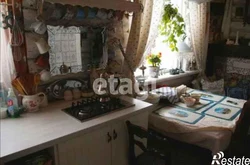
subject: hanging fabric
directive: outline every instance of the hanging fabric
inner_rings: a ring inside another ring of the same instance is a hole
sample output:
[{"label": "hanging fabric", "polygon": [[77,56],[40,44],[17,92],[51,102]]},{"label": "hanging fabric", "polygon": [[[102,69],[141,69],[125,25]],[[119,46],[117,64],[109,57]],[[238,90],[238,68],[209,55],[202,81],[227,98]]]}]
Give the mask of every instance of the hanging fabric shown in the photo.
[{"label": "hanging fabric", "polygon": [[[0,28],[0,79],[1,87],[5,89],[5,90],[11,87],[12,87],[11,84],[12,79],[14,78],[16,73],[15,68],[13,56],[11,46],[9,41],[10,41],[11,36],[10,29],[8,29]],[[0,11],[1,13],[6,15],[8,11],[7,10],[7,6],[5,5],[0,5]],[[3,21],[3,17],[0,17],[0,22],[2,22]]]},{"label": "hanging fabric", "polygon": [[199,4],[193,2],[189,2],[190,18],[190,29],[192,45],[193,51],[195,56],[196,62],[198,69],[201,73],[201,75],[204,75],[205,70],[206,66],[206,62],[208,45],[209,24],[210,21],[209,16],[210,18],[209,10],[210,6],[209,3],[205,3]]}]

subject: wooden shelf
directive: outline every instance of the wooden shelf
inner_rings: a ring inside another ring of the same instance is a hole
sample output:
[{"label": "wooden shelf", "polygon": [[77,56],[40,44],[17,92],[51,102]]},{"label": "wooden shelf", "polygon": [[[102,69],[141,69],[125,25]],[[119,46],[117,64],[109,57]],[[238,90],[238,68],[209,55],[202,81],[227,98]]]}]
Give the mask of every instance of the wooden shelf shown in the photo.
[{"label": "wooden shelf", "polygon": [[131,2],[123,0],[45,0],[46,2],[55,3],[65,4],[76,5],[93,7],[109,9],[125,11],[132,12],[141,12],[143,8],[141,3]]}]

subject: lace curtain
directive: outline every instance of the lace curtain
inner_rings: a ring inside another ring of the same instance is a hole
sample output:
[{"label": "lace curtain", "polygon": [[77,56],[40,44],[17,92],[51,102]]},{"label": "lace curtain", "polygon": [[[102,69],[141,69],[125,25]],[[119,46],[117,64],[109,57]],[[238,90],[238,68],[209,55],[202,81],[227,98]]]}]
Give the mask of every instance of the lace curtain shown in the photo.
[{"label": "lace curtain", "polygon": [[188,5],[189,10],[189,14],[190,26],[189,25],[190,31],[191,43],[193,51],[195,56],[197,67],[201,72],[202,76],[203,75],[206,68],[206,63],[208,44],[209,25],[210,17],[209,10],[210,6],[209,3],[204,3],[198,4],[193,2],[189,2]]},{"label": "lace curtain", "polygon": [[[0,28],[0,81],[1,85],[0,87],[7,89],[10,87],[12,87],[11,84],[11,80],[14,78],[15,74],[15,67],[13,58],[12,51],[9,41],[11,36],[10,31],[9,29],[3,29],[1,26]],[[7,6],[5,5],[0,5],[0,13],[3,14],[7,14]],[[0,22],[4,21],[3,20],[3,18],[1,15],[0,17]]]}]

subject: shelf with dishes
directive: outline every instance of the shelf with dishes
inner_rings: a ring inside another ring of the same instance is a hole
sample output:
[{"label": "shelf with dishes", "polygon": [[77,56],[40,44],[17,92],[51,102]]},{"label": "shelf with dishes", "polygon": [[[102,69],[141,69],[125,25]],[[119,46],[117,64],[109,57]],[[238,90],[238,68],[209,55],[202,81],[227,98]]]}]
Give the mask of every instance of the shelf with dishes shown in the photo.
[{"label": "shelf with dishes", "polygon": [[63,4],[64,5],[68,4],[75,5],[75,6],[78,5],[83,7],[86,6],[100,8],[118,10],[122,11],[135,12],[141,12],[143,8],[142,4],[141,3],[133,2],[122,0],[101,0],[103,1],[97,0],[45,0],[46,2]]}]

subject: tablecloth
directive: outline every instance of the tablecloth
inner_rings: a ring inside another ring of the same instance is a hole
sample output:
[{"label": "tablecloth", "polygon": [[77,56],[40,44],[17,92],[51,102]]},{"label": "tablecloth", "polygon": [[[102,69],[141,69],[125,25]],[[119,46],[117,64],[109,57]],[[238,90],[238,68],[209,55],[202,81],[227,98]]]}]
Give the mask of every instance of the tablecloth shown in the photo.
[{"label": "tablecloth", "polygon": [[[232,134],[235,130],[236,122],[240,114],[240,111],[234,112],[235,113],[231,120],[227,118],[224,119],[219,116],[211,116],[212,113],[208,113],[211,108],[215,106],[233,107],[228,109],[233,109],[237,110],[237,108],[241,109],[246,101],[246,100],[235,99],[228,97],[221,97],[216,96],[212,99],[213,94],[210,94],[203,92],[204,100],[207,99],[207,96],[211,97],[211,104],[207,105],[207,110],[203,111],[198,110],[192,111],[188,108],[186,109],[177,105],[179,104],[164,107],[150,114],[149,119],[149,126],[154,129],[161,133],[174,139],[178,140],[192,144],[211,150],[213,154],[215,154],[226,149],[230,142]],[[182,110],[196,114],[198,114],[202,117],[198,118],[195,114],[195,120],[198,120],[192,123],[179,120],[179,118],[173,118],[169,117],[173,113],[169,113],[174,110],[182,112],[179,115],[183,115]],[[164,113],[168,113],[169,114],[164,116]],[[233,103],[228,102],[228,100],[232,101]],[[237,105],[233,104],[237,101]],[[215,98],[219,100],[214,101]],[[218,107],[216,110],[220,110]]]}]

